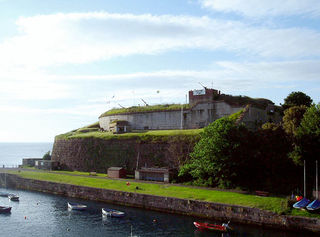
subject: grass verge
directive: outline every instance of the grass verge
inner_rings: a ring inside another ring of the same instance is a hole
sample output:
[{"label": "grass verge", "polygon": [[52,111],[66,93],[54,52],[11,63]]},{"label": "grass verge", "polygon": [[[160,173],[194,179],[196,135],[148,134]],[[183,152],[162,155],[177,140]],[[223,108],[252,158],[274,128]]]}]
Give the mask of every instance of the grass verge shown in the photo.
[{"label": "grass verge", "polygon": [[[287,202],[285,198],[275,197],[261,197],[253,195],[244,194],[222,191],[195,188],[193,187],[185,187],[166,184],[143,183],[137,182],[132,182],[130,186],[126,185],[127,180],[115,180],[81,176],[73,176],[66,173],[59,172],[53,173],[43,172],[21,171],[20,172],[14,171],[13,173],[25,178],[70,184],[89,187],[114,190],[120,191],[131,192],[161,196],[197,200],[220,203],[253,207],[265,210],[269,210],[276,213],[283,213],[287,211]],[[138,191],[136,188],[138,186]]]}]

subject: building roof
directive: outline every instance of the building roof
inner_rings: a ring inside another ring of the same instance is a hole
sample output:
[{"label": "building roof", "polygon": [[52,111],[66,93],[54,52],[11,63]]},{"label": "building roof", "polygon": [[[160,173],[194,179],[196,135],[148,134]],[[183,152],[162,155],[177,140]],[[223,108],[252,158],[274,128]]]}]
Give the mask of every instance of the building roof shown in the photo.
[{"label": "building roof", "polygon": [[124,169],[123,167],[111,167],[107,169],[109,170],[107,171],[111,170],[109,171],[118,171]]}]

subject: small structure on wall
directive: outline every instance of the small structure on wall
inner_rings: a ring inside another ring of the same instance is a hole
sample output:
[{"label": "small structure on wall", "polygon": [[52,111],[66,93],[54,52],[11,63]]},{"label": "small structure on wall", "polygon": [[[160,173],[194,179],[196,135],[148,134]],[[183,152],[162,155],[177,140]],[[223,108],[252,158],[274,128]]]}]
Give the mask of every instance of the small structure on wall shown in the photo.
[{"label": "small structure on wall", "polygon": [[113,178],[126,178],[126,170],[124,168],[120,167],[109,167],[107,171],[108,177]]},{"label": "small structure on wall", "polygon": [[55,170],[59,169],[59,162],[55,161],[47,160],[42,160],[44,159],[35,161],[35,167],[39,169],[51,170]]},{"label": "small structure on wall", "polygon": [[172,169],[164,168],[147,168],[143,167],[135,171],[135,179],[140,180],[156,181],[161,182],[170,182],[173,172],[173,170]]},{"label": "small structure on wall", "polygon": [[110,131],[115,134],[115,133],[117,134],[129,132],[131,131],[131,127],[129,125],[128,121],[122,120],[115,120],[111,122],[109,126]]},{"label": "small structure on wall", "polygon": [[22,166],[35,167],[35,162],[38,161],[42,160],[42,158],[23,158],[22,161]]}]

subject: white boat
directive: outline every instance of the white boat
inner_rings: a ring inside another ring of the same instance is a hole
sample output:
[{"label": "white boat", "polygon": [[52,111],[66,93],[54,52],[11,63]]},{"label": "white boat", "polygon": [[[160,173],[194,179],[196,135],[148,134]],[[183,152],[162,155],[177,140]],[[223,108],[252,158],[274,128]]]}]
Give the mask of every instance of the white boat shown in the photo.
[{"label": "white boat", "polygon": [[73,210],[77,210],[81,211],[86,209],[88,207],[85,205],[76,203],[72,203],[68,202],[68,209]]},{"label": "white boat", "polygon": [[9,194],[8,197],[11,201],[19,201],[19,196],[15,194]]},{"label": "white boat", "polygon": [[125,215],[125,213],[117,210],[112,209],[102,208],[102,214],[106,216],[115,217],[124,217]]}]

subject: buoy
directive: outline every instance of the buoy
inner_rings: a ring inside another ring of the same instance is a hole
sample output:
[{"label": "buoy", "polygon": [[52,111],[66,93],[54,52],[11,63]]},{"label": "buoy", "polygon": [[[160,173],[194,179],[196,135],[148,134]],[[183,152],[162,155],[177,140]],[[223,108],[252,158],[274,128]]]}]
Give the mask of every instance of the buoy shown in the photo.
[{"label": "buoy", "polygon": [[26,215],[24,218],[25,219],[27,219]]}]

